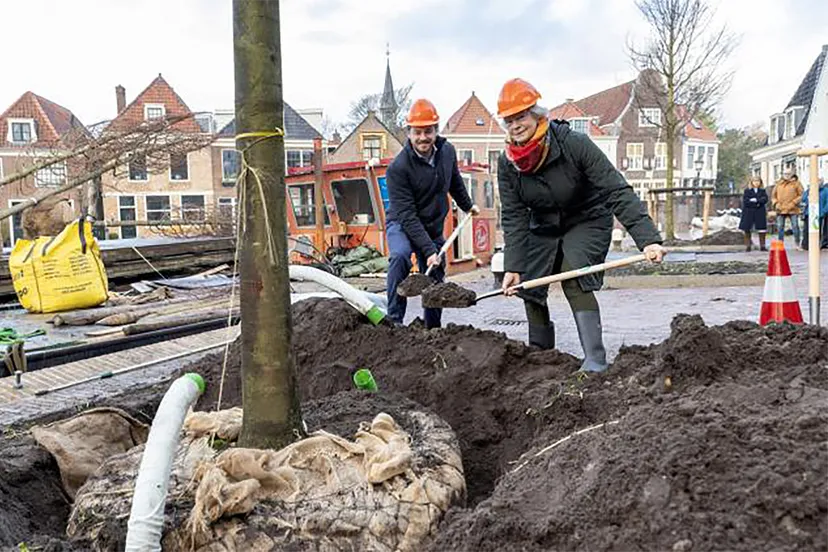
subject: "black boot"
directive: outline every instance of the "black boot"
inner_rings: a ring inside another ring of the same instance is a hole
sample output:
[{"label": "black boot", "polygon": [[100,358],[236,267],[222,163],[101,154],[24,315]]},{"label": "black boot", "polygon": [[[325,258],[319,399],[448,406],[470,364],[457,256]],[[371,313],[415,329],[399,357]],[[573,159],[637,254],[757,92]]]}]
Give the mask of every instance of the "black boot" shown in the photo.
[{"label": "black boot", "polygon": [[593,372],[602,372],[607,370],[606,352],[603,344],[600,311],[575,311],[574,316],[585,358],[581,368],[582,371]]},{"label": "black boot", "polygon": [[765,232],[761,232],[759,233],[759,237],[760,251],[766,252],[767,251],[766,244],[766,234]]},{"label": "black boot", "polygon": [[747,232],[744,232],[744,241],[746,249],[746,252],[750,252],[752,249],[752,243],[751,234],[749,231],[745,231]]},{"label": "black boot", "polygon": [[555,348],[555,332],[554,323],[550,321],[547,325],[529,324],[529,344],[545,350]]}]

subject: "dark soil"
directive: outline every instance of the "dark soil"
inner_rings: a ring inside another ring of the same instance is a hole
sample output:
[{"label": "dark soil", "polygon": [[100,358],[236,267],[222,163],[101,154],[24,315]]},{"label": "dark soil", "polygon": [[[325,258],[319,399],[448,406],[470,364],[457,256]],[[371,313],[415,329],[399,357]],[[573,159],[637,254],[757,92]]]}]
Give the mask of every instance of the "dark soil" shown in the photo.
[{"label": "dark soil", "polygon": [[678,239],[665,241],[663,245],[667,247],[694,246],[707,245],[744,245],[744,235],[741,231],[733,230],[721,230],[717,232],[708,234],[708,236],[699,238],[694,240],[682,240]]},{"label": "dark soil", "polygon": [[476,301],[476,293],[451,282],[444,282],[429,287],[423,290],[422,295],[422,305],[426,308],[464,308],[473,306]]},{"label": "dark soil", "polygon": [[[295,359],[303,402],[312,401],[352,389],[351,375],[358,368],[370,368],[379,386],[378,398],[393,394],[387,407],[406,397],[437,413],[452,426],[460,439],[469,495],[469,507],[450,512],[432,549],[437,550],[827,550],[828,481],[828,328],[782,325],[764,328],[748,321],[707,328],[699,316],[679,316],[673,321],[671,337],[660,345],[624,347],[606,374],[576,375],[579,360],[560,352],[533,350],[500,334],[457,325],[430,331],[415,327],[374,326],[339,300],[307,300],[293,306]],[[214,409],[221,375],[223,354],[214,354],[183,370],[201,372],[209,386],[197,408]],[[223,392],[223,408],[241,404],[238,344],[232,345]],[[539,451],[578,430],[612,421],[616,424],[578,435],[534,458]],[[19,493],[29,511],[46,512],[53,506]],[[32,531],[58,536],[40,515]],[[348,394],[359,403],[366,394]],[[311,423],[315,414],[306,407],[306,416]],[[0,458],[9,452],[0,446]]]},{"label": "dark soil", "polygon": [[435,280],[432,279],[424,274],[414,273],[416,274],[411,274],[397,286],[397,293],[404,297],[412,297],[420,295],[426,288],[435,284]]},{"label": "dark soil", "polygon": [[640,263],[626,267],[614,269],[606,274],[616,277],[630,276],[691,275],[743,274],[765,273],[767,269],[767,262],[724,261],[725,262],[664,262],[659,264],[647,263]]}]

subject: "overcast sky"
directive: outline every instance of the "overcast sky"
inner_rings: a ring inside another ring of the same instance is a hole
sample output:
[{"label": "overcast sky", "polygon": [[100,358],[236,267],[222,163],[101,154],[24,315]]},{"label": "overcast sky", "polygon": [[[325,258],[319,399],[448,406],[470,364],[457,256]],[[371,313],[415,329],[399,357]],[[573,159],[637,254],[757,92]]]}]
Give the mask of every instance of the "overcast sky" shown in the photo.
[{"label": "overcast sky", "polygon": [[[392,76],[397,87],[414,82],[413,96],[433,99],[444,120],[474,91],[494,111],[500,84],[517,75],[537,85],[548,107],[570,97],[579,98],[635,78],[623,49],[628,36],[643,37],[647,31],[632,0],[418,0],[411,2],[388,0],[281,0],[284,99],[295,108],[321,107],[333,121],[345,120],[350,103],[363,94],[382,91],[386,42],[390,42]],[[233,108],[232,0],[0,0],[4,65],[0,82],[0,112],[28,89],[70,109],[87,125],[115,116],[115,85],[124,85],[130,102],[160,72],[194,111]],[[783,109],[823,45],[828,43],[828,0],[720,0],[717,17],[743,37],[731,61],[737,75],[720,112],[725,126],[742,126],[767,119],[771,113]]]}]

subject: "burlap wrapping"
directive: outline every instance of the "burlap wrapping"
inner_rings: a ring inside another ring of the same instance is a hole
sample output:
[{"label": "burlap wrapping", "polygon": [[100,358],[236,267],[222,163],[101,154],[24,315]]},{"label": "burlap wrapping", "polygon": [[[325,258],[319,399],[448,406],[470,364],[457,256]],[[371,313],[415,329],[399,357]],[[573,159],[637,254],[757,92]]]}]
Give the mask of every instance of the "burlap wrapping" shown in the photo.
[{"label": "burlap wrapping", "polygon": [[[241,409],[233,409],[216,413],[190,414],[185,423],[184,436],[176,454],[166,511],[164,549],[206,552],[284,549],[317,550],[418,550],[433,532],[446,509],[465,500],[465,487],[458,441],[450,427],[435,415],[412,411],[405,414],[405,425],[411,432],[403,431],[388,414],[378,414],[370,424],[364,422],[352,441],[319,430],[307,438],[278,451],[231,448],[216,454],[208,444],[212,434],[230,441],[239,435],[241,424]],[[111,459],[79,492],[67,529],[70,536],[90,543],[92,549],[107,550],[123,540],[133,484],[142,453],[142,447]]]},{"label": "burlap wrapping", "polygon": [[58,464],[64,488],[70,497],[74,498],[78,489],[103,463],[109,457],[129,450],[136,446],[146,442],[149,430],[147,425],[136,420],[123,411],[116,408],[103,407],[89,410],[73,417],[42,426],[35,426],[30,429],[34,439],[54,456]]}]

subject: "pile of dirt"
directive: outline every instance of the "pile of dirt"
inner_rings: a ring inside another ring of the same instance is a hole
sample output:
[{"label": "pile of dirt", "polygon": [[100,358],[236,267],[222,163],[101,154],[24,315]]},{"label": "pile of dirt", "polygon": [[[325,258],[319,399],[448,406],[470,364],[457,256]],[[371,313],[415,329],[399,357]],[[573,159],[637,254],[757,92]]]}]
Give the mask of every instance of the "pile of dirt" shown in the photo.
[{"label": "pile of dirt", "polygon": [[[817,549],[828,540],[828,499],[823,491],[828,474],[828,412],[828,329],[809,326],[762,326],[742,321],[709,328],[699,316],[679,316],[673,321],[671,337],[659,345],[623,347],[607,374],[579,374],[579,359],[556,351],[537,351],[497,333],[457,325],[430,332],[419,327],[373,326],[342,301],[313,299],[293,305],[293,343],[302,403],[323,399],[353,388],[351,376],[359,368],[370,368],[383,396],[405,397],[430,409],[451,425],[460,440],[468,492],[468,506],[449,511],[433,546],[433,550],[588,550],[631,549],[698,550]],[[214,410],[225,356],[219,352],[181,370],[200,372],[209,385],[196,408]],[[239,343],[230,346],[221,407],[241,405]],[[27,501],[30,512],[51,506]],[[53,485],[59,488],[59,478],[52,472]]]},{"label": "pile of dirt", "polygon": [[614,269],[606,274],[613,277],[634,276],[714,275],[725,274],[750,274],[765,273],[767,269],[767,261],[762,262],[728,261],[721,261],[717,262],[665,262],[657,264],[649,263],[640,263],[626,267]]},{"label": "pile of dirt", "polygon": [[689,246],[712,245],[718,246],[731,245],[744,245],[744,234],[737,230],[719,230],[721,231],[711,233],[707,236],[691,240],[682,240],[678,239],[665,241],[663,245],[666,247]]},{"label": "pile of dirt", "polygon": [[[816,548],[828,538],[828,502],[822,491],[827,477],[828,399],[828,328],[784,325],[764,328],[748,321],[708,328],[699,316],[679,316],[673,321],[671,337],[658,345],[623,348],[607,374],[574,374],[579,362],[568,354],[532,350],[497,333],[456,326],[429,332],[417,328],[373,327],[339,301],[311,300],[294,306],[296,361],[302,393],[305,398],[322,397],[351,387],[350,376],[356,368],[371,368],[382,392],[395,391],[432,409],[448,421],[460,438],[469,494],[469,507],[449,512],[433,550],[665,549],[684,550],[722,549],[756,550],[771,544],[779,550]],[[219,356],[193,368],[205,374],[221,369]],[[599,428],[575,436],[540,454],[546,447],[594,424]],[[238,397],[225,382],[225,398],[236,405]],[[237,362],[229,363],[228,374],[238,370]]]}]

